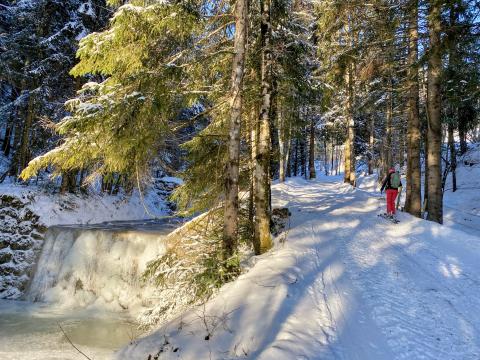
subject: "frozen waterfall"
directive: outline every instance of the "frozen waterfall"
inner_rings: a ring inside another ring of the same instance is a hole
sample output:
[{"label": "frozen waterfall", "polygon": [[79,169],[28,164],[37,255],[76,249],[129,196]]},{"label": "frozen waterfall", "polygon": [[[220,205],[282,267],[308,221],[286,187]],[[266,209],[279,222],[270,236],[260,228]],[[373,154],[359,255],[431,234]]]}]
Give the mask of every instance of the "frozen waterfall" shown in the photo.
[{"label": "frozen waterfall", "polygon": [[45,240],[35,273],[26,296],[27,300],[48,302],[60,307],[77,307],[135,312],[143,307],[151,305],[154,290],[152,286],[146,285],[139,280],[148,262],[166,251],[165,236],[177,226],[178,222],[171,221],[157,222],[147,222],[137,223],[117,223],[78,227],[66,226],[51,227],[46,233]]}]

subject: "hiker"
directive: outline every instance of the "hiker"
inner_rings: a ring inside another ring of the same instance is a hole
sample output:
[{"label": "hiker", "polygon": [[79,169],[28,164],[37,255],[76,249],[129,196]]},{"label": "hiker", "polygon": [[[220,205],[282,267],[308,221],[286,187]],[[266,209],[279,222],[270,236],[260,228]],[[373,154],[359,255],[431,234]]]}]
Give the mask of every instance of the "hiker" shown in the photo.
[{"label": "hiker", "polygon": [[390,168],[387,175],[382,184],[381,190],[381,194],[385,188],[386,190],[387,216],[392,217],[392,219],[396,211],[395,200],[398,194],[398,190],[402,185],[400,175],[394,168]]}]

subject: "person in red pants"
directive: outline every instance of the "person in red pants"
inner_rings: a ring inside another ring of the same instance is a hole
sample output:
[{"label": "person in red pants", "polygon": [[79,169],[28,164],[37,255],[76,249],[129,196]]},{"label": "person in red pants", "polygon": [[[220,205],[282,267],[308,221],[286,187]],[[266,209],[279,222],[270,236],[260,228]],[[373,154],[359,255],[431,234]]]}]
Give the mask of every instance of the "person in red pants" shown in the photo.
[{"label": "person in red pants", "polygon": [[398,194],[398,188],[402,186],[400,175],[394,168],[390,168],[387,175],[382,184],[381,193],[386,189],[387,216],[392,217],[394,216],[396,211],[395,202],[396,198]]}]

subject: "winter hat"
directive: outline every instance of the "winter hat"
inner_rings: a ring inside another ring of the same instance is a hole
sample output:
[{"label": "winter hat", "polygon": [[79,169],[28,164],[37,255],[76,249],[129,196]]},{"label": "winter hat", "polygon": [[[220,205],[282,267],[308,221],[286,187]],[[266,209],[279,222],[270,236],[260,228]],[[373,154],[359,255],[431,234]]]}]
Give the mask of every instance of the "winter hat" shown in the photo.
[{"label": "winter hat", "polygon": [[395,173],[396,172],[395,167],[394,169],[393,167],[389,169],[389,173]]}]

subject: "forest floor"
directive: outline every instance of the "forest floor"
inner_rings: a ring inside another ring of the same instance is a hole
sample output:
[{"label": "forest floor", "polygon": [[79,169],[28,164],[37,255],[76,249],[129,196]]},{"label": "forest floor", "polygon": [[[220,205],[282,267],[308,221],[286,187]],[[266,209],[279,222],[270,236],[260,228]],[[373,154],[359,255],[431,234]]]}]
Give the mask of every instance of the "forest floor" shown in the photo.
[{"label": "forest floor", "polygon": [[164,326],[145,338],[136,340],[117,354],[120,359],[147,359],[149,354],[158,359],[327,359],[463,359],[480,359],[480,281],[479,264],[480,244],[479,237],[449,226],[444,226],[418,219],[404,213],[399,214],[400,224],[394,224],[377,216],[384,208],[384,203],[376,195],[346,186],[337,178],[308,181],[296,178],[273,186],[274,206],[289,208],[292,213],[290,230],[277,239],[276,248],[265,255],[253,258],[250,270],[232,283],[226,285],[215,298]]}]

